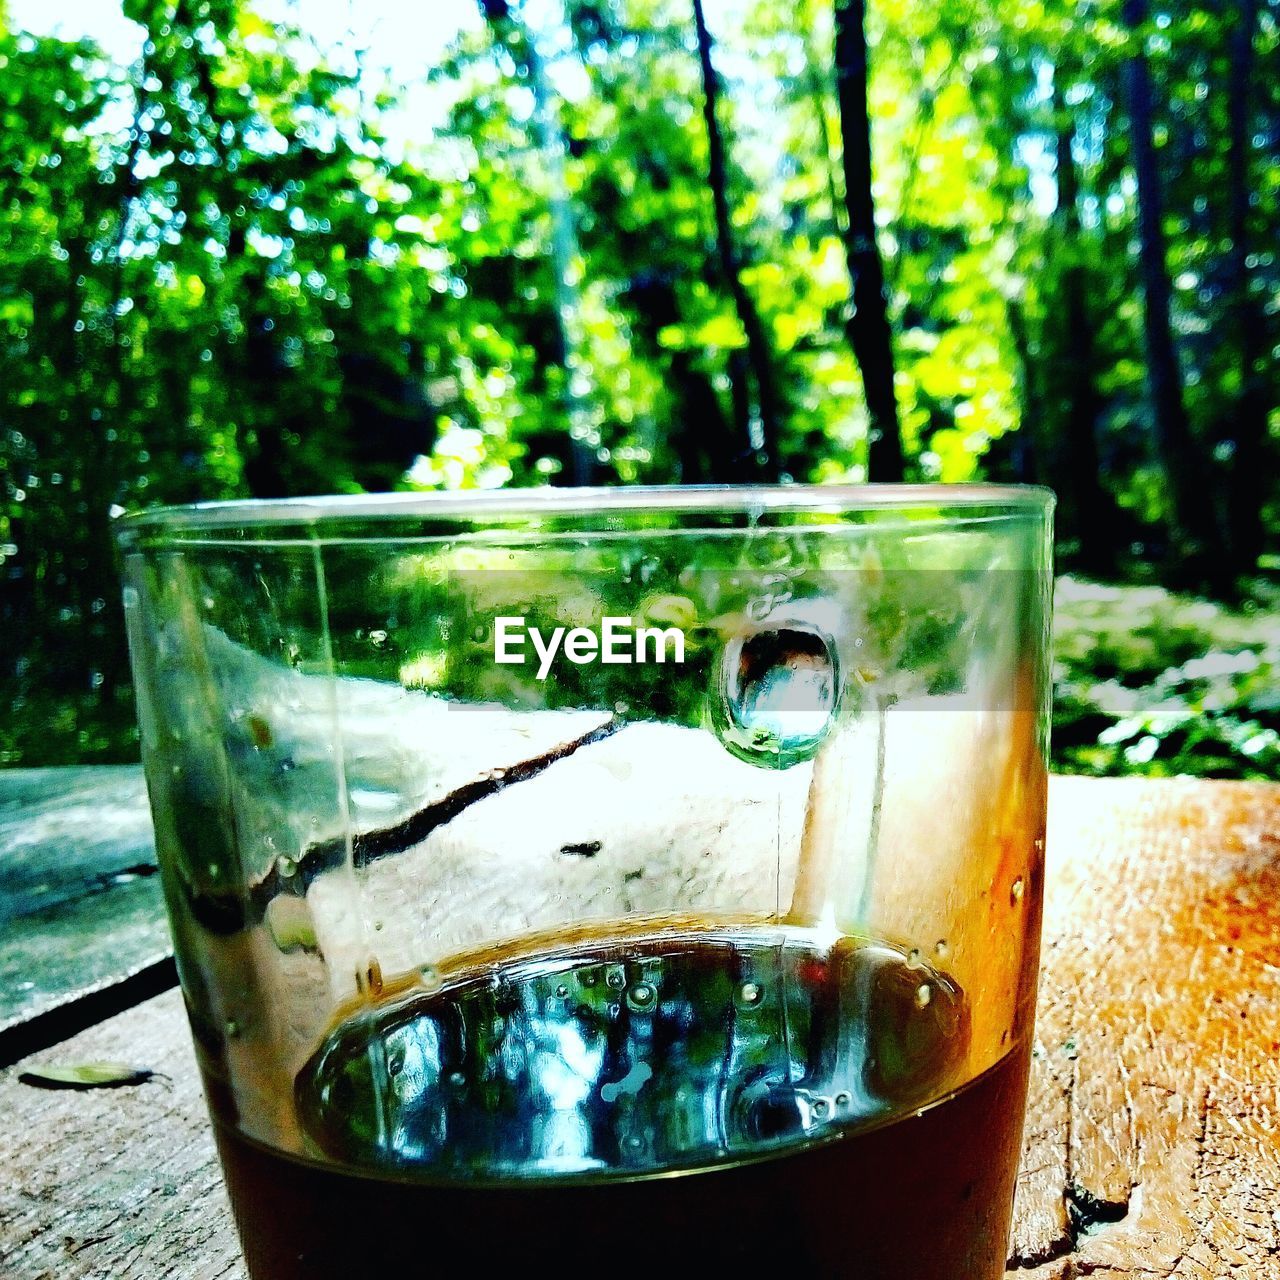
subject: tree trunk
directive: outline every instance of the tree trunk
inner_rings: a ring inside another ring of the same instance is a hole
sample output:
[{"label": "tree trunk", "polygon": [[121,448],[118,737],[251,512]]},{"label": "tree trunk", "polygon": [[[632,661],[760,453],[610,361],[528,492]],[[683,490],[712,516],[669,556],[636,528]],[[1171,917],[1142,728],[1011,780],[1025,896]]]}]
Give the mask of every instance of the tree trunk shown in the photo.
[{"label": "tree trunk", "polygon": [[1269,410],[1262,371],[1265,348],[1265,323],[1252,293],[1249,259],[1250,157],[1250,122],[1251,86],[1254,69],[1254,41],[1258,17],[1258,0],[1239,0],[1239,14],[1230,41],[1229,133],[1229,232],[1231,244],[1227,265],[1227,281],[1234,342],[1240,366],[1240,393],[1224,437],[1234,446],[1229,464],[1227,519],[1233,569],[1240,575],[1254,572],[1264,544],[1263,505],[1267,495],[1268,460],[1266,456]]},{"label": "tree trunk", "polygon": [[877,246],[871,168],[870,123],[868,105],[868,58],[865,31],[865,0],[835,0],[835,57],[843,155],[846,219],[844,241],[852,289],[853,310],[845,328],[862,374],[870,424],[868,455],[868,480],[899,481],[904,477],[904,462],[894,383],[894,358],[888,318],[883,264]]},{"label": "tree trunk", "polygon": [[576,222],[565,174],[566,141],[549,89],[545,67],[533,33],[511,9],[506,0],[479,0],[480,9],[494,36],[526,72],[534,100],[533,121],[539,153],[549,181],[548,203],[551,222],[550,264],[555,284],[555,347],[564,378],[563,411],[569,427],[572,483],[586,486],[596,479],[595,451],[589,440],[592,431],[589,410],[576,384],[582,368],[577,277],[579,251]]},{"label": "tree trunk", "polygon": [[1171,296],[1163,222],[1163,194],[1153,137],[1152,83],[1143,43],[1149,0],[1124,0],[1123,17],[1135,46],[1125,66],[1132,158],[1137,180],[1138,202],[1139,266],[1144,296],[1144,341],[1147,364],[1147,383],[1156,441],[1170,489],[1172,554],[1184,577],[1191,581],[1219,579],[1223,567],[1206,470],[1189,425],[1171,326]]},{"label": "tree trunk", "polygon": [[1094,317],[1090,314],[1088,276],[1081,253],[1078,178],[1073,151],[1075,128],[1064,93],[1055,85],[1057,181],[1058,190],[1055,217],[1059,232],[1058,247],[1064,261],[1060,278],[1063,352],[1061,419],[1066,450],[1065,476],[1082,568],[1091,573],[1105,575],[1115,569],[1116,514],[1112,498],[1101,482],[1101,466],[1096,431],[1101,404],[1094,380],[1095,352],[1093,338]]},{"label": "tree trunk", "polygon": [[1016,438],[1012,463],[1014,478],[1020,483],[1040,483],[1042,473],[1041,444],[1044,416],[1043,370],[1032,348],[1025,312],[1020,302],[1010,299],[1006,304],[1006,314],[1010,333],[1018,359],[1022,418]]},{"label": "tree trunk", "polygon": [[[743,469],[743,478],[776,479],[779,471],[778,446],[778,409],[771,354],[761,318],[742,280],[740,259],[737,251],[728,196],[728,167],[725,145],[718,117],[719,81],[712,59],[712,41],[705,17],[702,0],[692,0],[703,89],[703,110],[708,140],[708,168],[713,200],[720,271],[733,299],[737,315],[746,338],[746,359],[738,352],[729,360],[733,386],[735,427],[739,435],[742,456],[755,465]],[[745,374],[748,368],[754,382],[760,434],[760,448],[755,448],[750,420],[750,405],[745,392]]]}]

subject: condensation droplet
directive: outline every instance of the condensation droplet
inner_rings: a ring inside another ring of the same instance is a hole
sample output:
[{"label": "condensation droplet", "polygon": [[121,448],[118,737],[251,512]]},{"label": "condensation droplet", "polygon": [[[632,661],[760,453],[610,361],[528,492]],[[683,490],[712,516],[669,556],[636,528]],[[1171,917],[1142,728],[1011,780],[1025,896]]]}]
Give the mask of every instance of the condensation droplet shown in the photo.
[{"label": "condensation droplet", "polygon": [[748,557],[753,564],[763,569],[780,568],[790,565],[796,560],[796,541],[785,533],[777,531],[761,532],[750,540],[747,551]]}]

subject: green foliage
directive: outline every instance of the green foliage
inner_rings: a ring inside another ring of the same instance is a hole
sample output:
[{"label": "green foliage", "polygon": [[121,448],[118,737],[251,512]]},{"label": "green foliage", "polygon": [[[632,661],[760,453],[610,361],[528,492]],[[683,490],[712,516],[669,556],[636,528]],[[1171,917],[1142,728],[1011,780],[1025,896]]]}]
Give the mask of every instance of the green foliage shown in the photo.
[{"label": "green foliage", "polygon": [[1280,780],[1280,627],[1274,607],[1237,612],[1205,600],[1177,596],[1157,587],[1106,586],[1065,577],[1059,581],[1055,605],[1055,716],[1053,743],[1055,766],[1066,771],[1095,774],[1193,775]]},{"label": "green foliage", "polygon": [[[120,66],[93,44],[15,30],[0,1],[0,623],[7,639],[0,690],[14,710],[0,729],[0,763],[125,758],[134,744],[108,511],[162,502],[311,492],[569,483],[703,482],[748,474],[763,428],[751,328],[723,264],[730,257],[763,333],[779,411],[773,461],[786,477],[819,482],[865,479],[869,420],[849,331],[848,218],[832,57],[836,0],[708,0],[732,245],[722,245],[713,203],[706,101],[689,0],[564,0],[561,5],[440,3],[452,35],[424,85],[399,85],[351,40],[322,46],[300,25],[305,6],[277,24],[252,0],[121,0],[142,35],[134,62]],[[1150,404],[1125,70],[1142,50],[1157,88],[1152,125],[1163,190],[1173,324],[1193,447],[1220,526],[1224,577],[1251,575],[1259,550],[1237,537],[1243,479],[1270,537],[1280,517],[1268,454],[1280,429],[1280,163],[1279,9],[1275,0],[1154,6],[1147,31],[1125,31],[1116,0],[876,0],[867,7],[875,194],[894,338],[897,400],[909,480],[1034,479],[1058,487],[1065,564],[1140,576],[1153,558],[1180,567],[1170,522],[1170,457]],[[1099,743],[1105,726],[1139,714],[1095,689],[1081,664],[1066,685],[1064,760],[1085,768],[1198,768],[1209,749],[1233,753],[1240,770],[1274,771],[1258,672],[1213,673],[1117,647],[1153,690],[1158,675],[1163,718]],[[1241,424],[1261,422],[1263,463],[1247,463]]]}]

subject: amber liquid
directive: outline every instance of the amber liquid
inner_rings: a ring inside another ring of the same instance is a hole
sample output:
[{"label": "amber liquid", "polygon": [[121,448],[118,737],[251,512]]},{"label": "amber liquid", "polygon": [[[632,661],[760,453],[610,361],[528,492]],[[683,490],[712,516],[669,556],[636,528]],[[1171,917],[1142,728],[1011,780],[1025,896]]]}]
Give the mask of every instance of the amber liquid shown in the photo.
[{"label": "amber liquid", "polygon": [[306,1160],[263,1148],[222,1122],[216,1133],[250,1271],[256,1280],[434,1274],[442,1266],[469,1274],[695,1276],[732,1264],[743,1274],[892,1280],[993,1280],[1003,1273],[1026,1087],[1027,1050],[1020,1045],[976,1080],[964,1080],[970,1026],[963,992],[947,978],[885,943],[847,938],[821,943],[802,931],[754,928],[591,940],[475,969],[430,990],[420,984],[346,1012],[297,1077],[295,1103],[311,1154]]}]

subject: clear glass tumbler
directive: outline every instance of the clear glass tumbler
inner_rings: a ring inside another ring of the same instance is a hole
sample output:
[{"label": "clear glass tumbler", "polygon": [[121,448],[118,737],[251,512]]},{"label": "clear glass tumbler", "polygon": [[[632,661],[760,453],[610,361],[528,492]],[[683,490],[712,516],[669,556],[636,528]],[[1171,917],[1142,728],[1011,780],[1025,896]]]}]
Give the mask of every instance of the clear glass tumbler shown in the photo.
[{"label": "clear glass tumbler", "polygon": [[1028,1073],[1037,970],[1045,803],[1052,498],[1041,490],[961,486],[550,491],[238,503],[156,511],[123,522],[125,593],[149,790],[180,975],[232,1203],[255,1280],[407,1274],[464,1261],[480,1274],[596,1266],[616,1275],[695,1274],[720,1265],[858,1280],[990,1280],[1003,1272]]}]

